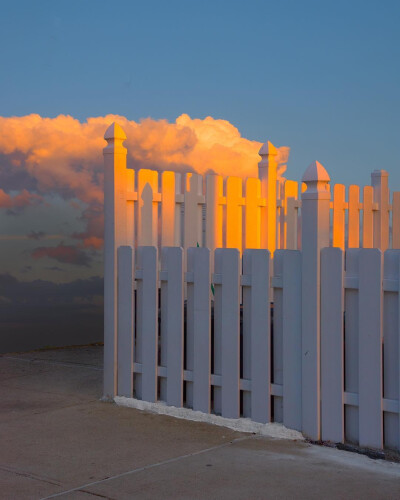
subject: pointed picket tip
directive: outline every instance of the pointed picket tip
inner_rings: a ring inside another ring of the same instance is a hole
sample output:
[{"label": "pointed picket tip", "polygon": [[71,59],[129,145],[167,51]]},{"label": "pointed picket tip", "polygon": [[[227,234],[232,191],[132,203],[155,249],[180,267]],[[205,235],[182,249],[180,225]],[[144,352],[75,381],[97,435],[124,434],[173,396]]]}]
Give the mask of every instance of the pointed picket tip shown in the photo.
[{"label": "pointed picket tip", "polygon": [[104,136],[104,139],[107,140],[113,139],[126,140],[126,135],[124,131],[120,125],[116,122],[113,122],[107,129]]},{"label": "pointed picket tip", "polygon": [[277,148],[269,141],[268,141],[264,143],[258,153],[260,156],[269,155],[274,155],[274,156],[278,154]]},{"label": "pointed picket tip", "polygon": [[314,181],[323,182],[330,182],[330,177],[328,173],[321,163],[315,161],[311,163],[304,173],[302,178],[302,182],[316,182]]}]

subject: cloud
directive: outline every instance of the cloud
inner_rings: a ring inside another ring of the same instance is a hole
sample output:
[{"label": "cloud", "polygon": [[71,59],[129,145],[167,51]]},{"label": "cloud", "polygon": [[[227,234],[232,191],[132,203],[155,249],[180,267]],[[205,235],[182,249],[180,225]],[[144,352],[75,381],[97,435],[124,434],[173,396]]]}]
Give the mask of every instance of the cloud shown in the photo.
[{"label": "cloud", "polygon": [[61,263],[70,264],[81,266],[89,266],[91,261],[91,257],[85,252],[79,248],[75,246],[71,245],[65,245],[61,242],[58,246],[54,247],[49,246],[37,247],[32,251],[31,256],[35,259],[48,258],[53,259]]},{"label": "cloud", "polygon": [[[236,127],[227,121],[210,117],[194,119],[184,113],[173,122],[148,118],[136,122],[117,115],[107,115],[103,117],[91,117],[82,123],[70,116],[60,115],[54,118],[44,118],[37,114],[18,117],[0,117],[0,160],[2,167],[0,171],[0,207],[15,208],[15,204],[29,204],[39,196],[51,193],[56,193],[72,203],[83,202],[85,207],[81,217],[85,224],[85,229],[72,234],[86,248],[98,249],[102,246],[103,230],[102,206],[103,202],[103,162],[102,151],[106,144],[103,138],[105,130],[115,120],[124,128],[127,138],[125,145],[128,150],[128,165],[136,170],[143,168],[150,168],[159,170],[190,171],[201,173],[213,172],[224,176],[233,175],[242,177],[257,176],[258,152],[262,143],[244,138]],[[16,189],[20,191],[19,195],[11,197],[9,192]],[[288,148],[281,153],[283,162],[288,152]]]},{"label": "cloud", "polygon": [[28,235],[26,236],[30,239],[38,240],[44,238],[46,235],[46,233],[42,231],[35,231],[33,230],[29,232],[31,233],[26,234]]},{"label": "cloud", "polygon": [[4,208],[8,209],[8,213],[14,215],[20,213],[21,209],[31,205],[36,204],[42,201],[42,197],[35,193],[30,193],[28,190],[24,189],[18,193],[13,195],[7,193],[2,189],[0,187],[0,208]]},{"label": "cloud", "polygon": [[82,232],[76,232],[72,234],[72,237],[81,241],[84,248],[101,249],[103,242],[104,222],[103,205],[99,203],[92,203],[89,207],[83,210],[80,218],[85,224],[86,229]]},{"label": "cloud", "polygon": [[36,114],[19,117],[0,117],[0,154],[3,162],[7,163],[7,175],[2,181],[16,186],[16,179],[41,193],[55,191],[66,197],[75,197],[86,202],[102,201],[103,166],[102,149],[106,145],[103,138],[106,128],[114,121],[118,121],[125,130],[127,137],[128,156],[134,168],[172,168],[178,170],[194,170],[201,173],[211,170],[224,175],[233,174],[244,176],[255,175],[258,159],[258,153],[261,143],[243,138],[237,128],[227,121],[214,119],[210,117],[203,119],[192,119],[186,114],[180,115],[173,124],[165,120],[144,119],[138,122],[116,115],[88,118],[86,122],[82,123],[70,116],[60,115],[55,118],[44,118]]}]

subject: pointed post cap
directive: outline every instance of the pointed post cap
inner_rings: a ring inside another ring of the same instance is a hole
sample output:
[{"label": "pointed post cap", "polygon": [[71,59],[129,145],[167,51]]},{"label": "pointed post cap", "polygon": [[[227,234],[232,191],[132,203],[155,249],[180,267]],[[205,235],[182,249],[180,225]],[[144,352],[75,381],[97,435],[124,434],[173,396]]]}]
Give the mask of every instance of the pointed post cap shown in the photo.
[{"label": "pointed post cap", "polygon": [[125,133],[121,126],[117,123],[113,122],[107,129],[104,135],[104,139],[106,140],[108,144],[103,150],[103,154],[113,154],[116,152],[122,153],[126,153],[126,148],[122,145],[123,141],[127,138]]},{"label": "pointed post cap", "polygon": [[126,135],[124,131],[120,125],[116,122],[113,122],[107,129],[105,133],[104,138],[106,140],[115,139],[126,140]]},{"label": "pointed post cap", "polygon": [[302,182],[311,182],[315,181],[324,182],[330,182],[330,177],[328,173],[321,163],[315,161],[309,165],[302,177]]},{"label": "pointed post cap", "polygon": [[306,183],[307,187],[306,191],[302,193],[302,199],[330,199],[330,195],[329,188],[330,177],[328,173],[321,163],[315,161],[309,165],[302,177],[302,182]]},{"label": "pointed post cap", "polygon": [[266,156],[264,155],[271,156],[269,155],[276,156],[278,153],[277,148],[269,141],[266,141],[262,146],[259,151],[259,155],[262,156]]}]

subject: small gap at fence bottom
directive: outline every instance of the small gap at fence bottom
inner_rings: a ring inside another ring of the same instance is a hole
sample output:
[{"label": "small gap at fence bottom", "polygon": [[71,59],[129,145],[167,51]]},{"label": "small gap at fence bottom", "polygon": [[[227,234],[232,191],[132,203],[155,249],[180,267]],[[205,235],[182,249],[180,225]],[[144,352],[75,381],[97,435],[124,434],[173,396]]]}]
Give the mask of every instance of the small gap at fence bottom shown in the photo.
[{"label": "small gap at fence bottom", "polygon": [[149,412],[197,422],[208,423],[224,427],[240,432],[254,433],[268,437],[280,439],[299,440],[304,440],[303,435],[298,431],[289,429],[279,423],[274,422],[264,424],[253,421],[247,418],[231,419],[212,414],[208,414],[186,408],[181,408],[169,406],[162,402],[152,403],[132,398],[117,396],[113,399],[117,405],[136,409]]}]

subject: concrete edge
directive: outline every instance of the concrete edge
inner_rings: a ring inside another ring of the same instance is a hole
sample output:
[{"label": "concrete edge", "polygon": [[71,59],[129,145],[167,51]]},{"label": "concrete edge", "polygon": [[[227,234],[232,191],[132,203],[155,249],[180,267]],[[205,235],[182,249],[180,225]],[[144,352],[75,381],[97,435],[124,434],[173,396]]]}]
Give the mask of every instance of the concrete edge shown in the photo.
[{"label": "concrete edge", "polygon": [[265,424],[252,421],[247,418],[232,419],[226,418],[212,414],[207,414],[187,408],[179,408],[172,406],[168,406],[163,402],[151,403],[133,398],[129,398],[121,396],[115,396],[114,401],[117,405],[158,414],[197,422],[206,423],[228,428],[235,431],[256,434],[272,438],[299,441],[304,441],[303,435],[299,432],[295,430],[289,429],[279,423],[267,423]]}]

